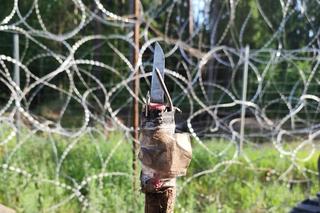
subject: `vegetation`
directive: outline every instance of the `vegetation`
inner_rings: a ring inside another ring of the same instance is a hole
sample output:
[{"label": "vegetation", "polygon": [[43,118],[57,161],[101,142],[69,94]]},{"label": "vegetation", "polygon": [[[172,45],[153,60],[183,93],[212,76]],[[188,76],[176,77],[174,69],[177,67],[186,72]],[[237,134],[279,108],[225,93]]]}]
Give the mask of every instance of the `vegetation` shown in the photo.
[{"label": "vegetation", "polygon": [[[48,211],[50,207],[60,203],[53,212],[79,212],[83,206],[79,200],[79,196],[69,196],[74,193],[65,186],[75,188],[82,183],[80,191],[83,196],[83,204],[87,200],[91,205],[89,206],[90,212],[94,210],[105,212],[143,212],[143,194],[139,193],[137,197],[132,194],[131,169],[132,161],[130,141],[126,140],[120,132],[113,132],[107,137],[95,131],[85,134],[74,141],[60,136],[41,133],[34,135],[23,133],[22,137],[27,139],[21,144],[15,144],[14,140],[5,145],[0,147],[1,168],[0,177],[0,202],[15,209],[19,212],[31,213]],[[229,164],[235,151],[233,144],[223,155],[214,155],[224,150],[230,145],[228,141],[212,140],[205,143],[213,153],[211,154],[198,144],[193,141],[193,159],[186,177],[179,178],[178,185],[178,195],[175,212],[288,212],[291,207],[309,195],[314,195],[318,189],[315,175],[307,172],[307,177],[297,170],[293,170],[285,175],[285,180],[279,180],[280,176],[286,171],[291,164],[290,160],[282,157],[271,145],[263,144],[255,147],[245,146],[244,153],[250,161],[250,163],[243,158],[236,159],[233,163]],[[307,162],[299,165],[316,172],[316,155]],[[32,175],[31,177],[18,170],[19,167]],[[294,184],[287,180],[301,180],[300,184]],[[57,169],[64,155],[65,157],[57,174]],[[100,179],[99,174],[109,174]],[[62,154],[70,150],[67,155]],[[288,147],[296,145],[291,143]],[[307,154],[302,152],[301,156]],[[12,166],[8,168],[3,165]]]}]

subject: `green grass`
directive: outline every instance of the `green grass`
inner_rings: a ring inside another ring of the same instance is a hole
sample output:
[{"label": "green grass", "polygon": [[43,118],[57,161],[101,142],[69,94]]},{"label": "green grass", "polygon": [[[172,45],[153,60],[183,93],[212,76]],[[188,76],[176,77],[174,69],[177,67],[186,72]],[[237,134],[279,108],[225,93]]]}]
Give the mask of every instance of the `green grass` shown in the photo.
[{"label": "green grass", "polygon": [[[245,147],[244,152],[249,160],[249,162],[243,157],[235,159],[235,163],[228,165],[228,162],[236,151],[233,145],[225,154],[220,157],[209,156],[200,146],[194,148],[193,159],[189,172],[189,176],[205,170],[215,170],[210,173],[198,177],[192,180],[182,191],[179,198],[179,206],[184,207],[189,212],[218,212],[218,208],[223,212],[288,212],[290,208],[310,194],[315,195],[318,188],[315,175],[307,173],[307,178],[295,168],[285,176],[289,180],[307,180],[311,179],[313,184],[311,188],[305,184],[291,184],[286,179],[278,180],[281,176],[292,164],[290,159],[281,157],[274,147],[269,144],[264,144],[256,148],[250,147]],[[226,147],[226,142],[220,141],[206,142],[210,150],[214,150],[217,154]],[[305,163],[300,163],[301,167],[316,171],[317,154],[314,154],[311,160]],[[181,178],[181,185],[189,177]],[[188,197],[193,201],[189,203]],[[222,165],[218,168],[219,163]]]},{"label": "green grass", "polygon": [[[52,206],[59,204],[52,212],[80,212],[84,203],[89,202],[89,208],[85,212],[143,212],[144,198],[142,192],[133,197],[132,186],[132,159],[131,142],[119,132],[112,132],[107,137],[97,131],[92,131],[74,139],[40,133],[30,135],[26,129],[21,136],[23,143],[18,145],[14,139],[0,148],[0,203],[13,208],[20,212],[48,212]],[[310,195],[315,195],[318,188],[315,174],[308,172],[302,172],[295,168],[283,175],[286,170],[292,165],[290,158],[281,156],[271,144],[262,144],[258,146],[245,145],[244,151],[245,156],[235,158],[233,163],[230,163],[236,150],[233,144],[226,150],[227,145],[231,145],[229,141],[214,140],[204,142],[212,154],[197,143],[193,141],[193,158],[187,176],[178,179],[178,195],[176,203],[176,212],[247,212],[286,212],[298,202]],[[319,153],[315,153],[308,162],[298,162],[299,167],[316,171],[316,160]],[[310,180],[311,188],[304,182],[300,184],[290,184],[289,180]],[[285,146],[288,150],[295,147],[298,143],[291,143]],[[309,152],[306,148],[298,156],[305,156]],[[80,188],[78,197],[73,195],[76,188]],[[20,168],[29,173],[24,174],[15,168]],[[5,164],[12,167],[5,170]],[[104,173],[104,177],[96,176]],[[222,155],[218,154],[224,150]],[[246,160],[245,155],[250,161]]]}]

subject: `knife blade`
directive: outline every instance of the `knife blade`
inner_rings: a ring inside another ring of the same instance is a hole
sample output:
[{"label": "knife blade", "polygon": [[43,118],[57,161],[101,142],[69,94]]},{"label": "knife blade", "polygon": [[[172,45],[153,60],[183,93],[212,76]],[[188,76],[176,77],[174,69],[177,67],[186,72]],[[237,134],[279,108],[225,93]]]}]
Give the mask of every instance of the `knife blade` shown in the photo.
[{"label": "knife blade", "polygon": [[156,69],[158,69],[161,75],[162,79],[164,79],[165,59],[163,51],[160,45],[156,42],[155,44],[154,53],[153,64],[152,75],[151,86],[151,90],[150,94],[151,102],[156,103],[164,103],[164,92],[162,88],[161,83],[158,78]]}]

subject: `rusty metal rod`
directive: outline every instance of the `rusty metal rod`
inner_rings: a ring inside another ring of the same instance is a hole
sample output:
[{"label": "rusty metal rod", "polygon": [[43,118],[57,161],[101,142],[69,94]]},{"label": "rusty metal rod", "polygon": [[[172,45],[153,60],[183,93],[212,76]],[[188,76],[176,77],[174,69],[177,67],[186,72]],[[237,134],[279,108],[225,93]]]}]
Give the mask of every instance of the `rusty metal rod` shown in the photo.
[{"label": "rusty metal rod", "polygon": [[136,21],[134,25],[134,42],[135,46],[133,52],[133,65],[135,69],[134,72],[133,91],[135,95],[134,101],[133,104],[133,137],[133,160],[132,164],[133,172],[133,187],[134,195],[132,196],[136,197],[138,188],[138,161],[137,161],[139,149],[138,145],[139,135],[139,104],[138,100],[139,94],[140,80],[137,76],[139,75],[139,67],[137,67],[138,60],[139,54],[139,48],[140,26],[140,4],[139,0],[134,0],[134,14]]}]

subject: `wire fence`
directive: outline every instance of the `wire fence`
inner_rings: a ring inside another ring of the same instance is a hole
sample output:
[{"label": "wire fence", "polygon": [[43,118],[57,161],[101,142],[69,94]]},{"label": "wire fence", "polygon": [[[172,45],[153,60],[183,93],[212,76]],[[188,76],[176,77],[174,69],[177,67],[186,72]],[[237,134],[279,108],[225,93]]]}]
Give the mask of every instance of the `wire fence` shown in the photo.
[{"label": "wire fence", "polygon": [[[300,9],[293,8],[290,1],[281,1],[283,17],[273,29],[273,33],[265,40],[260,49],[243,45],[248,22],[253,12],[248,12],[242,22],[238,39],[240,46],[222,42],[229,33],[233,35],[233,26],[241,1],[225,1],[221,10],[228,18],[220,18],[220,23],[225,25],[223,32],[217,32],[214,44],[201,43],[203,32],[211,22],[205,8],[193,1],[195,26],[189,36],[184,35],[190,22],[179,8],[183,1],[166,1],[162,7],[142,8],[142,17],[133,17],[112,12],[98,0],[91,4],[76,0],[73,4],[73,12],[68,17],[74,22],[70,31],[56,32],[48,21],[38,0],[26,6],[15,0],[11,5],[13,9],[1,20],[0,31],[0,108],[0,164],[5,180],[12,172],[20,182],[27,181],[48,185],[55,189],[61,189],[68,196],[52,205],[44,207],[49,211],[54,211],[76,197],[83,211],[97,209],[97,202],[104,202],[107,196],[101,195],[96,201],[91,199],[86,191],[89,185],[100,181],[101,187],[106,187],[103,183],[116,186],[116,178],[133,178],[131,171],[108,171],[108,165],[125,159],[111,159],[119,146],[129,147],[132,140],[132,110],[134,97],[138,99],[141,109],[146,93],[150,88],[153,48],[154,42],[160,42],[165,52],[166,60],[166,82],[174,101],[174,105],[183,111],[177,115],[177,131],[189,132],[193,140],[193,147],[202,147],[208,156],[221,156],[220,161],[189,176],[183,180],[179,195],[200,176],[218,173],[240,163],[240,156],[244,157],[254,171],[260,171],[246,151],[246,147],[262,148],[268,144],[288,166],[275,180],[289,183],[311,180],[318,172],[304,166],[318,151],[319,123],[319,51],[316,47],[319,31],[308,37],[306,44],[298,49],[273,48],[280,38],[294,15],[301,13]],[[86,135],[96,142],[100,136],[105,141],[119,132],[121,136],[104,157],[102,148],[96,144],[96,154],[100,159],[101,167],[94,173],[85,173],[79,181],[67,170],[61,173],[64,164],[71,164],[73,150],[77,150],[78,142]],[[32,168],[18,159],[23,159],[25,146],[42,134],[52,146],[47,152],[53,152],[54,166],[50,169],[50,175],[41,176],[42,168]],[[138,65],[132,63],[133,34],[131,26],[138,21],[142,22]],[[139,98],[134,96],[131,87],[136,71],[140,80]],[[216,151],[209,141],[223,141],[225,149]],[[263,12],[266,8],[260,8],[260,19],[270,26],[270,22]],[[155,28],[157,21],[164,23],[164,30]],[[295,179],[294,173],[299,173],[303,180]],[[204,6],[211,1],[203,1]]]}]

